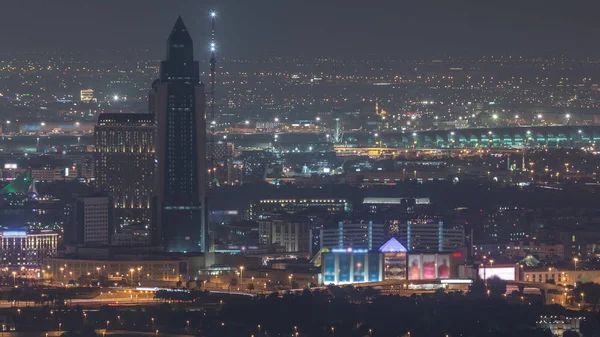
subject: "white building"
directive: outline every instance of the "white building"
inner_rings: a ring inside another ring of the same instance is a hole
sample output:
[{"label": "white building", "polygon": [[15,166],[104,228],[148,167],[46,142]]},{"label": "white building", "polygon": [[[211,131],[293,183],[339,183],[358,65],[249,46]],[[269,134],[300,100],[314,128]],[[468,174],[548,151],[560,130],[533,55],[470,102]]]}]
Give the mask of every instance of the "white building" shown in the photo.
[{"label": "white building", "polygon": [[384,232],[384,224],[375,224],[371,221],[368,222],[352,223],[339,222],[337,228],[322,229],[321,234],[321,248],[355,248],[372,250],[377,249],[385,243],[386,239]]},{"label": "white building", "polygon": [[259,220],[259,243],[262,245],[268,245],[277,244],[285,248],[286,252],[309,252],[310,234],[309,223],[300,223],[282,219]]},{"label": "white building", "polygon": [[73,210],[72,219],[69,227],[65,229],[65,235],[66,243],[73,244],[109,244],[113,231],[113,204],[111,198],[103,192],[91,195],[78,197],[75,201]]},{"label": "white building", "polygon": [[452,251],[465,246],[465,237],[464,228],[460,226],[444,227],[443,222],[431,219],[415,219],[399,226],[398,239],[409,251],[437,252]]}]

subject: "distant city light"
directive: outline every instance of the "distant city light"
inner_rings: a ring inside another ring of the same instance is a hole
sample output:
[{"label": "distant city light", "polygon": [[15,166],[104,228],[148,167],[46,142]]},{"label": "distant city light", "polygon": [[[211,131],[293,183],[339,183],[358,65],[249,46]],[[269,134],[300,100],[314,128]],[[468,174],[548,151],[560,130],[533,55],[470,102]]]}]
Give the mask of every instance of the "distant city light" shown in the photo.
[{"label": "distant city light", "polygon": [[515,119],[518,119],[519,117],[519,115],[515,115]]},{"label": "distant city light", "polygon": [[279,118],[276,117],[274,120],[275,122],[279,122]]},{"label": "distant city light", "polygon": [[538,114],[537,117],[538,119],[542,119],[543,115],[542,114]]},{"label": "distant city light", "polygon": [[40,124],[41,126],[45,126],[46,125],[45,122],[41,122]]},{"label": "distant city light", "polygon": [[497,114],[493,114],[492,118],[494,119],[498,119],[498,115]]},{"label": "distant city light", "polygon": [[566,115],[567,120],[568,119],[572,116],[568,113]]},{"label": "distant city light", "polygon": [[251,124],[250,123],[250,121],[246,120],[245,123],[247,125]]},{"label": "distant city light", "polygon": [[375,133],[374,136],[377,137],[380,135],[377,133]]},{"label": "distant city light", "polygon": [[217,16],[215,15],[217,15],[215,11],[211,11],[210,16],[213,18]]},{"label": "distant city light", "polygon": [[118,101],[119,100],[119,96],[118,95],[114,95],[113,98],[114,101]]},{"label": "distant city light", "polygon": [[12,121],[8,120],[7,119],[6,124],[10,124],[11,122]]},{"label": "distant city light", "polygon": [[320,117],[316,117],[316,121],[320,121],[322,119]]}]

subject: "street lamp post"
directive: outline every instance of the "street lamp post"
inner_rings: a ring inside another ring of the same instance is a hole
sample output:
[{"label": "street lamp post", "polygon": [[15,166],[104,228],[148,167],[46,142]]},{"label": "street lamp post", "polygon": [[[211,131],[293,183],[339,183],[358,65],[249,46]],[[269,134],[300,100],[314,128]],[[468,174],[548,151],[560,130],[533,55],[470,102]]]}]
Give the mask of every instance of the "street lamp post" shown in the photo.
[{"label": "street lamp post", "polygon": [[577,263],[579,260],[576,256],[574,259],[573,257],[574,265],[574,269],[577,270]]},{"label": "street lamp post", "polygon": [[243,274],[244,266],[241,266],[239,267],[240,271],[240,284],[243,284]]}]

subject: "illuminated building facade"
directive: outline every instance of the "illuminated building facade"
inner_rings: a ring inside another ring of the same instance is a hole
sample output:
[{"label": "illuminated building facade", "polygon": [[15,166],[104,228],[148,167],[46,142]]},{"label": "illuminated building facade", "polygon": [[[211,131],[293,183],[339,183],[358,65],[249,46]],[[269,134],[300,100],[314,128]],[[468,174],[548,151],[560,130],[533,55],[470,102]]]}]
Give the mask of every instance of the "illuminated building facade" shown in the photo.
[{"label": "illuminated building facade", "polygon": [[130,282],[132,277],[134,282],[148,285],[148,282],[155,281],[169,282],[174,283],[181,279],[185,280],[195,275],[188,275],[190,260],[174,260],[159,259],[138,261],[134,260],[92,259],[51,258],[46,260],[44,265],[45,269],[45,273],[49,274],[53,279],[66,283],[72,280],[77,280],[82,276],[92,276],[96,277],[103,276],[112,281],[120,281],[124,279]]},{"label": "illuminated building facade", "polygon": [[572,331],[580,335],[581,335],[580,330],[581,322],[585,320],[585,317],[576,317],[554,316],[541,316],[539,321],[535,322],[538,329],[549,330],[555,336],[563,336],[566,331]]},{"label": "illuminated building facade", "polygon": [[454,225],[450,227],[444,226],[443,222],[433,219],[413,219],[399,226],[398,237],[399,241],[410,251],[435,252],[452,251],[465,246],[465,237],[464,228],[459,225]]},{"label": "illuminated building facade", "polygon": [[80,101],[88,103],[89,102],[94,102],[96,101],[95,94],[93,89],[83,89],[85,90],[80,90]]},{"label": "illuminated building facade", "polygon": [[285,198],[279,199],[264,199],[250,205],[250,218],[256,218],[265,213],[279,212],[283,211],[292,214],[300,211],[311,210],[325,210],[332,213],[343,212],[351,212],[351,204],[347,199],[331,198],[315,198],[307,199]]},{"label": "illuminated building facade", "polygon": [[153,116],[149,114],[118,113],[100,114],[95,131],[96,157],[95,170],[96,184],[98,188],[109,192],[113,198],[114,207],[117,218],[144,222],[149,224],[151,200],[154,187],[154,166],[155,154]]},{"label": "illuminated building facade", "polygon": [[377,249],[384,244],[385,240],[384,228],[384,224],[375,224],[371,221],[366,222],[356,223],[339,222],[336,228],[325,228],[321,230],[321,248],[338,248],[342,249],[347,248],[372,250]]},{"label": "illuminated building facade", "polygon": [[23,229],[6,229],[1,232],[0,243],[1,241],[0,252],[3,266],[42,266],[46,258],[56,256],[58,243],[58,234],[51,231],[30,231]]},{"label": "illuminated building facade", "polygon": [[344,284],[370,282],[378,282],[382,281],[384,276],[383,259],[383,255],[377,252],[370,252],[365,249],[354,249],[348,248],[346,249],[334,249],[330,252],[324,252],[322,255],[322,283],[326,285],[333,284]]}]

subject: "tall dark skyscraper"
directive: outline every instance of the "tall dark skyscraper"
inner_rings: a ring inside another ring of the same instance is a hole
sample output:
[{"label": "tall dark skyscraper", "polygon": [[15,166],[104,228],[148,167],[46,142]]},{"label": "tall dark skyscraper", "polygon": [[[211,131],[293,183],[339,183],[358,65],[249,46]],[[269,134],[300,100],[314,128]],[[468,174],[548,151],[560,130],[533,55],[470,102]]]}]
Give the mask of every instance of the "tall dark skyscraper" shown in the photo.
[{"label": "tall dark skyscraper", "polygon": [[206,148],[206,120],[205,113],[206,105],[204,87],[199,78],[199,63],[193,59],[193,42],[183,21],[179,16],[167,41],[167,59],[161,62],[160,77],[153,84],[149,97],[150,111],[154,114],[157,136],[157,154],[154,225],[160,241],[168,252],[208,252],[208,230],[206,220],[205,200],[207,177]]}]

